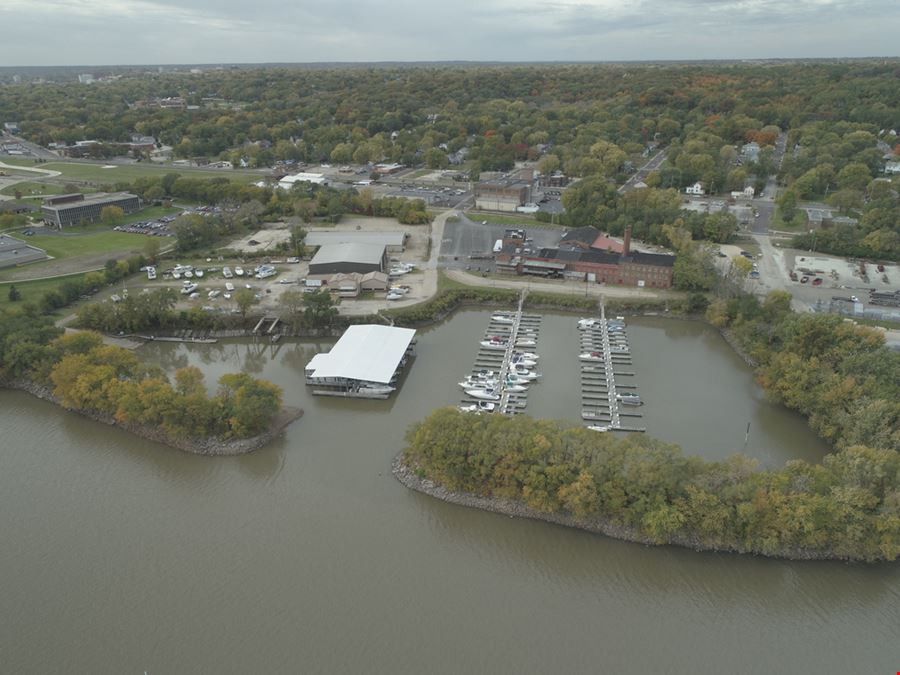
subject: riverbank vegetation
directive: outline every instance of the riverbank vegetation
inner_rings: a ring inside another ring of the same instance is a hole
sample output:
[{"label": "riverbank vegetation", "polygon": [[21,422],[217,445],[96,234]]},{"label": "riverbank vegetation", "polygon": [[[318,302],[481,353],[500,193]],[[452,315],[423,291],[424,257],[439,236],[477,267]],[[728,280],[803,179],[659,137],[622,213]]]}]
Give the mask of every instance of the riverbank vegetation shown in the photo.
[{"label": "riverbank vegetation", "polygon": [[236,439],[256,436],[266,431],[281,408],[282,393],[276,385],[242,374],[225,374],[218,380],[218,392],[208,397],[202,372],[195,367],[179,368],[172,383],[160,368],[142,363],[134,353],[125,349],[104,344],[100,335],[89,331],[64,334],[43,316],[25,311],[4,310],[0,315],[0,380],[48,390],[61,405],[89,415],[112,420],[126,427],[159,430],[173,439]]},{"label": "riverbank vegetation", "polygon": [[525,416],[474,415],[441,408],[409,430],[403,462],[406,467],[447,490],[521,503],[538,514],[569,514],[576,524],[639,541],[794,558],[833,558],[868,561],[895,560],[900,553],[900,456],[894,451],[856,445],[828,456],[819,466],[793,460],[780,470],[757,471],[754,462],[740,455],[719,463],[683,456],[679,447],[636,434],[623,439],[566,423],[532,419]]},{"label": "riverbank vegetation", "polygon": [[623,440],[560,422],[461,414],[454,410],[439,410],[411,429],[402,462],[421,477],[449,490],[521,503],[540,514],[564,514],[587,528],[635,540],[794,558],[834,558],[865,561],[894,560],[900,555],[900,354],[886,349],[880,332],[827,315],[791,313],[787,294],[774,291],[763,303],[749,296],[712,300],[707,318],[730,334],[740,348],[758,364],[757,376],[768,396],[807,416],[812,428],[836,448],[818,465],[794,459],[778,470],[758,471],[753,460],[739,455],[720,463],[683,456],[679,447],[635,434]]}]

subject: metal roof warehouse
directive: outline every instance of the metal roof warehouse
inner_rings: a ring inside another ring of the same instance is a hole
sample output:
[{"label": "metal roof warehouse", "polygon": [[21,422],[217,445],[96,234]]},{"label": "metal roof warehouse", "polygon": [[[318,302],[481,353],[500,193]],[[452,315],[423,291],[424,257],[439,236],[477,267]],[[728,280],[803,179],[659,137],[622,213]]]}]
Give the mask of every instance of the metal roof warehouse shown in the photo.
[{"label": "metal roof warehouse", "polygon": [[368,232],[364,231],[310,231],[305,240],[306,245],[319,246],[330,244],[356,243],[363,244],[375,244],[384,246],[391,250],[403,250],[406,234],[401,231]]},{"label": "metal roof warehouse", "polygon": [[328,353],[322,353],[315,355],[305,368],[307,380],[325,384],[329,383],[338,384],[353,382],[368,382],[382,384],[389,384],[393,381],[415,336],[415,330],[378,325],[351,325]]},{"label": "metal roof warehouse", "polygon": [[383,244],[343,243],[339,244],[328,244],[321,246],[309,264],[309,274],[345,273],[354,272],[364,273],[372,271],[384,271],[387,262],[386,250]]}]

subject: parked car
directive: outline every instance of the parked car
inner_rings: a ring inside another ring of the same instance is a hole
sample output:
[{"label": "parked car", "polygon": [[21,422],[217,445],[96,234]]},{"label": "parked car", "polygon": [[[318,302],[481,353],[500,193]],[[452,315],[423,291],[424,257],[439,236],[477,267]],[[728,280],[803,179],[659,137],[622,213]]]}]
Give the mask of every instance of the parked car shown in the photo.
[{"label": "parked car", "polygon": [[809,277],[805,275],[800,279],[801,284],[802,283],[806,283],[809,281]]},{"label": "parked car", "polygon": [[812,280],[812,285],[817,286],[821,285],[823,282],[824,281],[820,278],[816,278]]}]

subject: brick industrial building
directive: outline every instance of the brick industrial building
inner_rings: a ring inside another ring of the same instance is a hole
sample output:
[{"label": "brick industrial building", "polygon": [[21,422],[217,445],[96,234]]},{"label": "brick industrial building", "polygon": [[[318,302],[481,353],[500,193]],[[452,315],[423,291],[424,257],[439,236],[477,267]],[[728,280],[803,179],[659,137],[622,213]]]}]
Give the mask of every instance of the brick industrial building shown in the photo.
[{"label": "brick industrial building", "polygon": [[42,207],[42,216],[45,223],[60,228],[79,224],[99,221],[103,207],[116,206],[120,208],[126,213],[137,211],[142,206],[139,197],[130,193],[119,192],[117,193],[99,193],[88,195],[78,193],[48,197],[44,199]]},{"label": "brick industrial building", "polygon": [[576,278],[591,282],[628,286],[656,288],[671,288],[675,257],[669,255],[631,251],[630,242],[631,236],[630,227],[626,232],[620,251],[593,247],[593,243],[608,244],[610,240],[594,228],[579,228],[578,233],[566,233],[558,248],[542,248],[534,250],[527,247],[524,230],[508,230],[503,240],[503,250],[497,254],[497,269],[514,273],[555,278],[561,277]]}]

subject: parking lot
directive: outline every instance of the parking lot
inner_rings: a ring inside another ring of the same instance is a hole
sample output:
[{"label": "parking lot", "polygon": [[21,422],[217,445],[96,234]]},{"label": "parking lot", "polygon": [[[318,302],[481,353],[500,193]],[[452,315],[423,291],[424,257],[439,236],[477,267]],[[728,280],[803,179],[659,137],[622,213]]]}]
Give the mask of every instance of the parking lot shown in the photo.
[{"label": "parking lot", "polygon": [[[502,238],[505,230],[516,226],[510,225],[483,223],[469,218],[463,215],[456,222],[448,221],[444,228],[440,252],[442,266],[456,269],[481,268],[475,271],[492,271],[492,266],[493,247],[496,241]],[[563,230],[552,228],[529,228],[526,222],[519,226],[525,228],[527,237],[533,240],[532,245],[534,249],[557,246]]]}]

